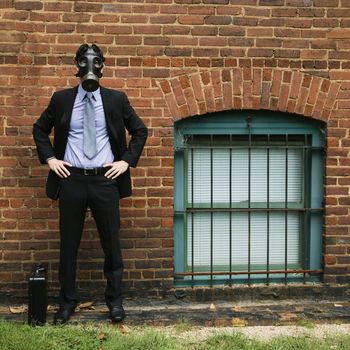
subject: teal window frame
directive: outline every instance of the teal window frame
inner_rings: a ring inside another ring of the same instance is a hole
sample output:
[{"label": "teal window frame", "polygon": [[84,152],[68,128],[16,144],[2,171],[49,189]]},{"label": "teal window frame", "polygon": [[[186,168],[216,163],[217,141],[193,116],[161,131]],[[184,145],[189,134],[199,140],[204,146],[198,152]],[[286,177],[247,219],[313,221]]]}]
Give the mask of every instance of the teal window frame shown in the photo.
[{"label": "teal window frame", "polygon": [[[203,275],[195,277],[181,276],[181,273],[187,272],[186,261],[187,254],[186,243],[186,201],[187,195],[186,180],[187,176],[186,155],[186,138],[190,135],[232,135],[236,136],[259,135],[263,136],[270,135],[307,135],[312,150],[311,163],[309,167],[308,189],[309,203],[310,208],[323,208],[324,154],[326,126],[324,122],[285,113],[266,111],[227,111],[189,118],[176,122],[174,128],[174,258],[175,286],[200,285],[244,283],[274,282],[299,281],[320,281],[320,274],[292,274],[288,275],[282,274],[269,275],[267,280],[265,275],[239,275],[235,276],[219,275],[215,276]],[[304,270],[322,270],[322,245],[323,211],[314,211],[310,216],[308,223],[308,246],[304,261]]]}]

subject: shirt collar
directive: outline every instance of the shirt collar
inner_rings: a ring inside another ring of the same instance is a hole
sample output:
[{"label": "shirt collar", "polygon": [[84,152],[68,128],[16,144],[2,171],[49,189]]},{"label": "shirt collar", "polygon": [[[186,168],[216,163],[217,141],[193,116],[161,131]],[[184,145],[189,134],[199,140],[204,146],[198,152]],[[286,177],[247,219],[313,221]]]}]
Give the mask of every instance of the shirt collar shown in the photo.
[{"label": "shirt collar", "polygon": [[[83,101],[87,92],[87,91],[83,89],[82,84],[79,84],[78,89],[78,97],[80,101]],[[97,101],[100,95],[100,86],[98,89],[92,92],[93,99],[96,101]]]}]

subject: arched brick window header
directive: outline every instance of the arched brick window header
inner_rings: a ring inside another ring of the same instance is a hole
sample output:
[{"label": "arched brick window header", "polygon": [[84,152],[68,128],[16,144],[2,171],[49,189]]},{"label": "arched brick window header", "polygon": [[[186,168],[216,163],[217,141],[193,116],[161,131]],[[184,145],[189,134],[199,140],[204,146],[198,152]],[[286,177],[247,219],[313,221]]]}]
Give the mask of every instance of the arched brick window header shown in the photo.
[{"label": "arched brick window header", "polygon": [[160,86],[171,115],[177,120],[190,116],[233,109],[261,109],[281,111],[307,116],[327,122],[333,109],[340,86],[339,82],[332,82],[328,79],[296,71],[282,70],[267,68],[234,68],[232,69],[217,69],[179,76],[160,81]]}]

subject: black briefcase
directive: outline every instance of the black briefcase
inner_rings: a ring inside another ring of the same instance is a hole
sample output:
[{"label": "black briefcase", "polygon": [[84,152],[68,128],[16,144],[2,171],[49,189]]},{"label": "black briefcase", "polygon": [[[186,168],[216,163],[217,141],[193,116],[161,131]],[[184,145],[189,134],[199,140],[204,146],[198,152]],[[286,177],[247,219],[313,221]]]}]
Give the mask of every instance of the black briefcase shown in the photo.
[{"label": "black briefcase", "polygon": [[45,268],[40,264],[35,264],[33,271],[29,278],[28,283],[28,323],[32,325],[42,325],[46,323],[47,307],[47,281]]}]

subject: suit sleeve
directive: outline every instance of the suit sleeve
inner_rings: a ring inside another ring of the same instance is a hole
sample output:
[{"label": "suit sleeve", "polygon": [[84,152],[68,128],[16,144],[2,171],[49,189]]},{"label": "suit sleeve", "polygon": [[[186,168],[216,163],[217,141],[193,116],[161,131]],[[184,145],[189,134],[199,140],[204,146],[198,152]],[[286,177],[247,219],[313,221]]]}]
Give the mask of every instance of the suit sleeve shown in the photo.
[{"label": "suit sleeve", "polygon": [[56,101],[55,94],[52,97],[50,102],[48,106],[38,119],[33,126],[33,135],[36,146],[39,159],[42,164],[46,164],[47,159],[55,156],[52,144],[49,137],[50,134],[54,125],[55,116],[54,115]]},{"label": "suit sleeve", "polygon": [[124,124],[131,136],[127,149],[122,156],[121,159],[127,162],[131,167],[136,167],[138,161],[140,157],[148,135],[148,129],[134,110],[130,104],[127,96],[123,93],[123,100],[124,98],[123,106],[123,110]]}]

